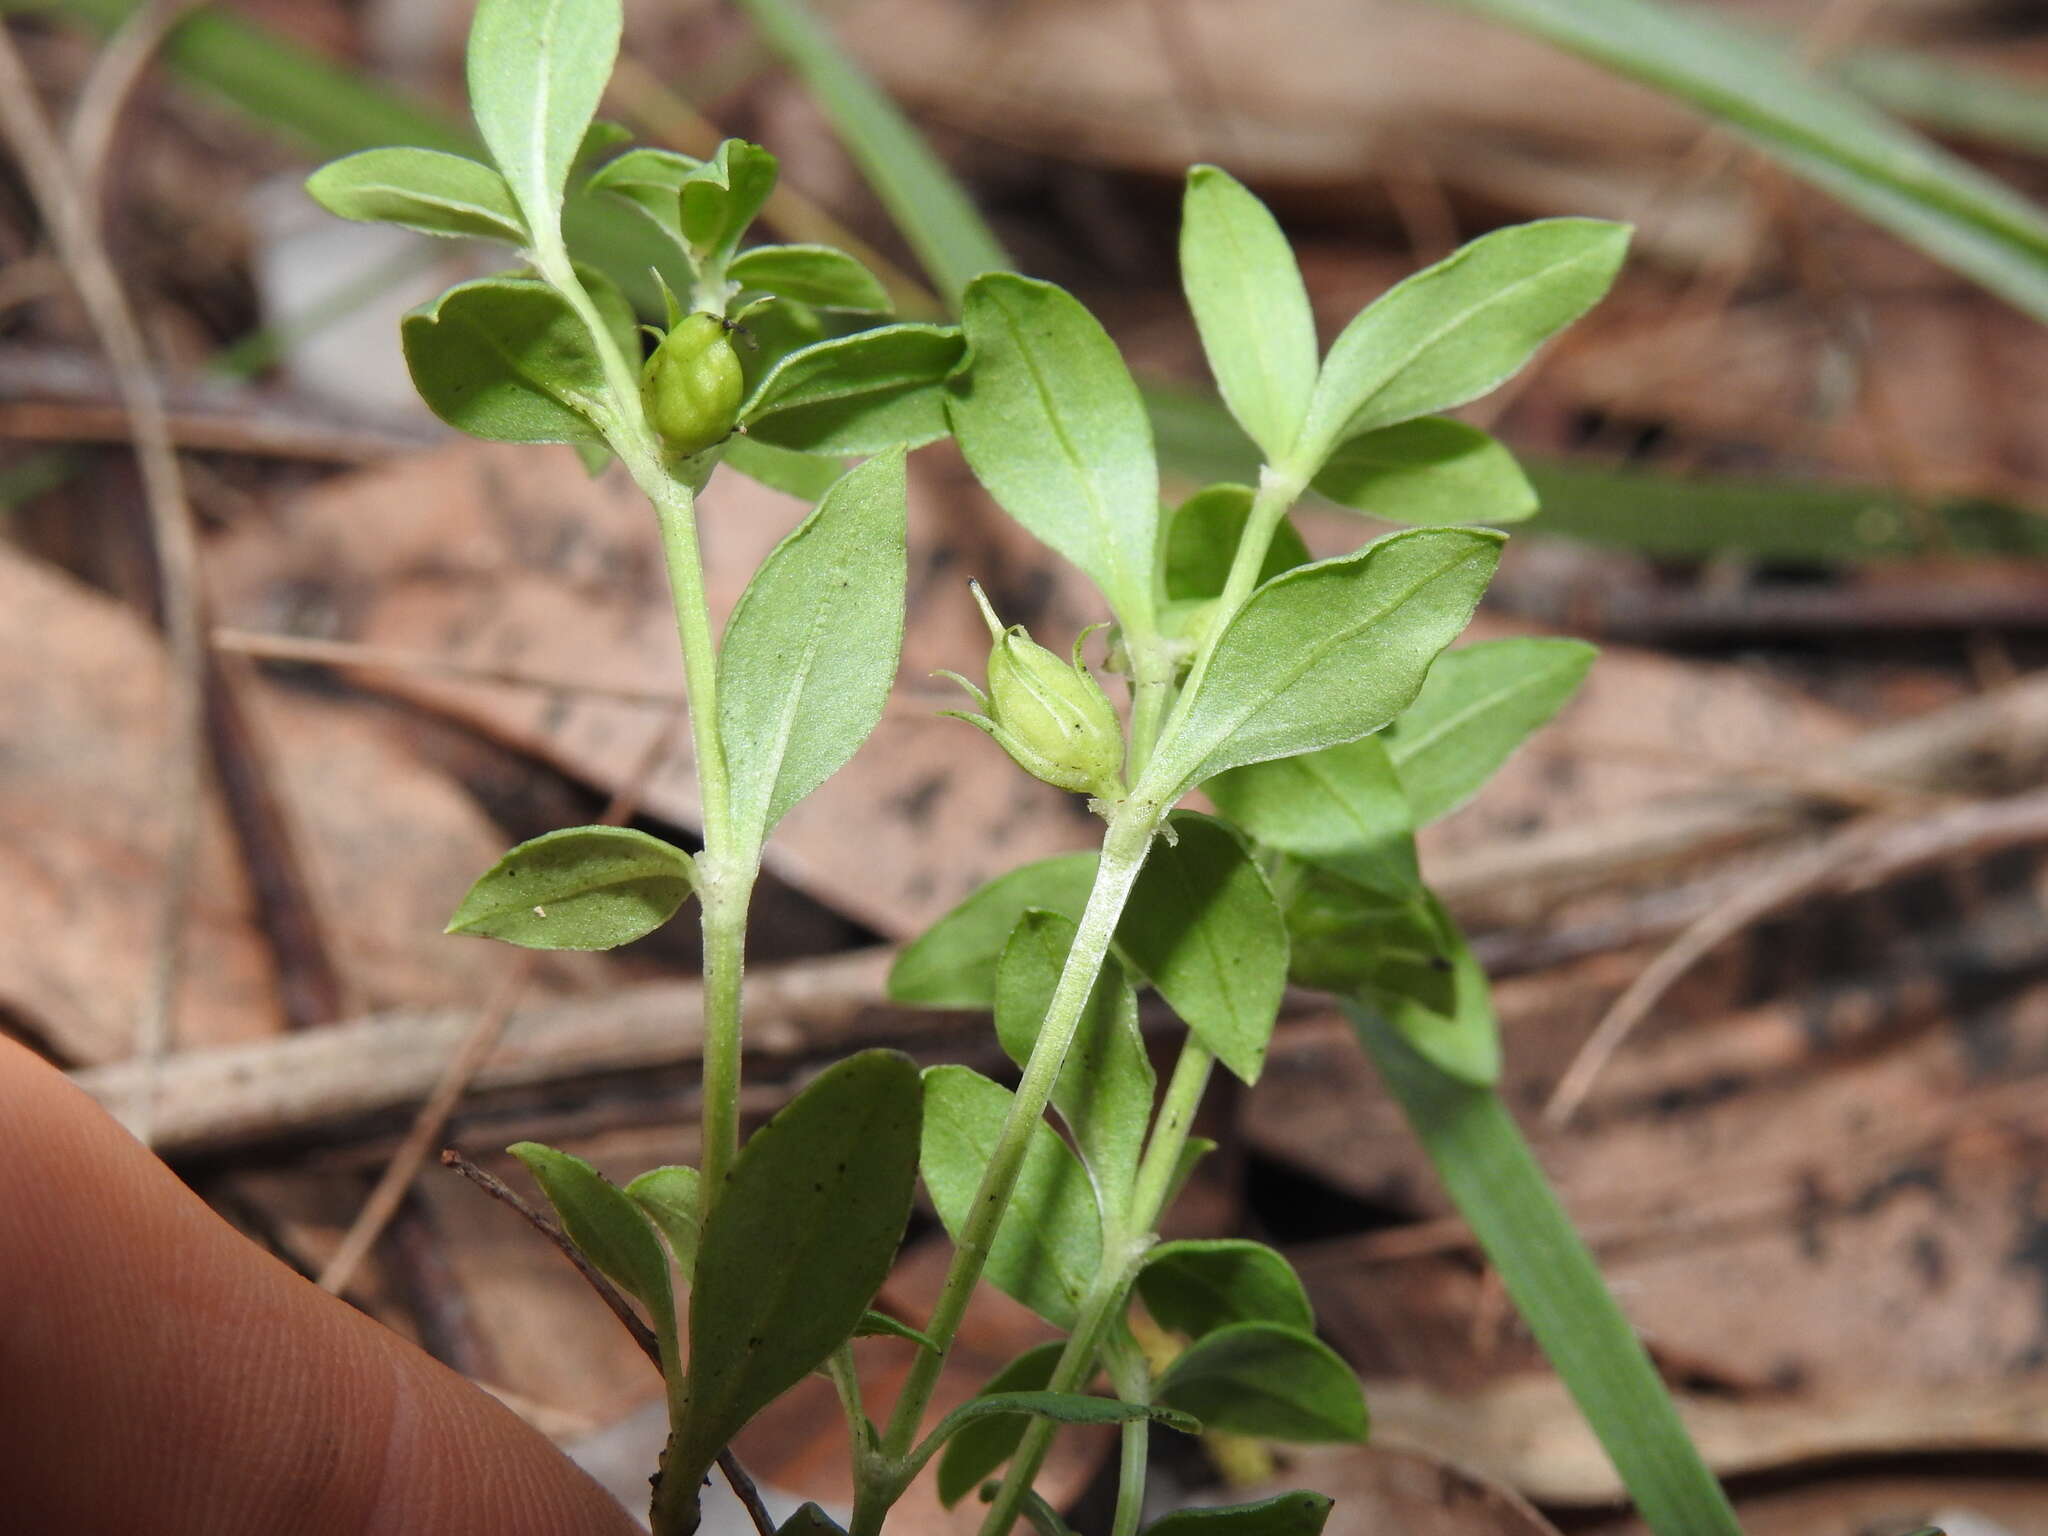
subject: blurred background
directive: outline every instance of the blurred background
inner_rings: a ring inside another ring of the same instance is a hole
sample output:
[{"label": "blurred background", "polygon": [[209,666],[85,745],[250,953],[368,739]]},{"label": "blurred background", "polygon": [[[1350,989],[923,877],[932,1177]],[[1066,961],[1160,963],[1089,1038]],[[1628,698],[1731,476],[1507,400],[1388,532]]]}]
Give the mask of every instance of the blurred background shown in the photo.
[{"label": "blurred background", "polygon": [[[941,316],[945,290],[874,186],[836,80],[864,68],[919,124],[1022,270],[1069,285],[1102,319],[1146,385],[1174,487],[1244,474],[1245,445],[1214,405],[1175,272],[1180,175],[1192,160],[1221,163],[1269,201],[1295,241],[1326,336],[1394,280],[1502,223],[1561,213],[1628,219],[1639,234],[1616,293],[1505,390],[1464,412],[1522,455],[1546,505],[1517,535],[1473,634],[1573,633],[1604,646],[1588,687],[1476,803],[1429,833],[1427,865],[1499,981],[1511,1102],[1754,1533],[1886,1536],[1938,1521],[1954,1536],[2048,1534],[2048,295],[2048,9],[2024,0],[1747,0],[1646,11],[1605,0],[853,0],[818,7],[840,52],[789,67],[786,0],[628,0],[626,54],[605,110],[644,141],[696,153],[738,134],[781,156],[773,231],[861,251],[913,316]],[[693,816],[672,626],[650,522],[623,476],[587,477],[571,452],[458,441],[414,402],[396,342],[401,312],[503,256],[325,216],[299,188],[322,159],[383,142],[461,146],[463,0],[7,0],[0,12],[58,141],[0,164],[0,1021],[124,1112],[231,1222],[504,1397],[635,1499],[661,1436],[654,1374],[566,1267],[506,1214],[417,1156],[449,1140],[493,1167],[508,1140],[545,1138],[620,1174],[693,1156],[690,924],[608,956],[526,955],[439,935],[455,900],[508,842],[607,812],[688,843]],[[1277,1460],[1259,1448],[1159,1444],[1161,1498],[1280,1476],[1339,1496],[1332,1532],[1633,1532],[1615,1483],[1341,1023],[1304,1000],[1284,1017],[1264,1082],[1212,1104],[1213,1157],[1176,1213],[1180,1234],[1252,1233],[1284,1247],[1308,1279],[1324,1334],[1366,1377],[1377,1446]],[[979,662],[969,575],[1055,649],[1097,614],[1077,577],[994,512],[945,444],[913,458],[911,624],[896,707],[851,767],[784,823],[756,918],[747,1108],[763,1115],[819,1063],[871,1042],[998,1069],[987,1021],[882,1004],[887,948],[1022,858],[1093,843],[1089,819],[937,708],[930,669]],[[823,1384],[776,1408],[741,1448],[766,1483],[829,1504],[848,1495],[842,1425]],[[802,506],[723,474],[704,503],[712,589],[724,605]],[[998,1296],[978,1305],[949,1383],[963,1397],[1041,1326]],[[1047,1488],[1100,1525],[1111,1442],[1069,1432]],[[915,1319],[935,1296],[947,1249],[925,1218],[883,1299]],[[159,393],[183,500],[130,443]],[[1356,545],[1360,520],[1328,507],[1302,518],[1320,552]],[[886,1338],[861,1346],[877,1388],[908,1363]],[[905,1530],[968,1528],[928,1502],[904,1506]]]}]

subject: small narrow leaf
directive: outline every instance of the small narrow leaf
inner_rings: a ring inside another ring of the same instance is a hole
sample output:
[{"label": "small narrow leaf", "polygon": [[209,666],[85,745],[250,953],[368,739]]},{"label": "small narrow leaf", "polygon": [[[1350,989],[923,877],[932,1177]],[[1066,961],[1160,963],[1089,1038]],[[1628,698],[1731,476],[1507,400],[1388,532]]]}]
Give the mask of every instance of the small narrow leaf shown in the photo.
[{"label": "small narrow leaf", "polygon": [[401,328],[403,349],[413,381],[428,406],[445,422],[473,436],[501,442],[603,444],[599,423],[608,419],[603,369],[585,326],[555,289],[535,279],[491,278],[459,285],[406,315]]},{"label": "small narrow leaf", "polygon": [[697,1170],[688,1166],[670,1165],[647,1171],[625,1185],[625,1193],[648,1215],[667,1241],[678,1271],[687,1279],[694,1273],[696,1255],[700,1239],[700,1178]]},{"label": "small narrow leaf", "polygon": [[[1075,1155],[1047,1124],[1040,1122],[1035,1129],[1005,1216],[993,1244],[984,1273],[986,1280],[1058,1327],[1072,1327],[1078,1304],[1102,1259],[1099,1220],[1086,1173]],[[926,1071],[922,1166],[926,1187],[947,1231],[958,1240],[1014,1097],[1008,1090],[963,1066],[940,1066]]]},{"label": "small narrow leaf", "polygon": [[621,0],[479,0],[469,39],[466,77],[472,108],[481,135],[538,239],[555,233],[569,172],[577,157],[616,59],[621,27]]},{"label": "small narrow leaf", "polygon": [[1411,829],[1413,819],[1406,793],[1381,737],[1369,737],[1318,751],[1249,765],[1214,776],[1203,789],[1220,810],[1260,845],[1300,857],[1367,887],[1403,896],[1419,895],[1421,886]]},{"label": "small narrow leaf", "polygon": [[1380,729],[1412,701],[1437,653],[1464,628],[1498,560],[1502,535],[1483,530],[1422,529],[1388,535],[1354,554],[1289,571],[1260,588],[1222,634],[1183,718],[1162,745],[1134,792],[1168,800],[1225,769],[1350,742]]},{"label": "small narrow leaf", "polygon": [[1445,1013],[1456,1006],[1452,968],[1444,949],[1444,936],[1420,888],[1405,891],[1362,885],[1316,866],[1285,857],[1274,862],[1273,877],[1282,897],[1290,939],[1290,978],[1297,984],[1348,996],[1381,980]]},{"label": "small narrow leaf", "polygon": [[1361,1012],[1378,1012],[1423,1058],[1459,1081],[1482,1088],[1498,1082],[1502,1057],[1489,980],[1451,916],[1433,895],[1425,898],[1423,911],[1431,925],[1439,958],[1424,966],[1404,965],[1397,959],[1384,958],[1368,981],[1353,992],[1354,1006]]},{"label": "small narrow leaf", "polygon": [[[936,1472],[936,1487],[941,1503],[949,1509],[999,1469],[1014,1454],[1028,1426],[1028,1415],[1016,1413],[974,1419],[957,1427],[944,1444]],[[989,1380],[981,1395],[985,1397],[1019,1391],[1043,1389],[1048,1385],[1064,1348],[1064,1341],[1054,1340],[1025,1351]]]},{"label": "small narrow leaf", "polygon": [[1013,519],[1092,577],[1127,630],[1151,631],[1159,513],[1158,484],[1149,419],[1121,356],[1098,322],[1074,299],[1053,285],[995,272],[968,285],[961,325],[971,352],[969,364],[951,383],[947,409],[954,434],[975,475]]},{"label": "small narrow leaf", "polygon": [[725,269],[743,235],[769,197],[777,178],[777,160],[769,151],[743,140],[727,139],[720,143],[712,159],[693,170],[680,187],[680,219],[682,233],[701,269],[714,273]]},{"label": "small narrow leaf", "polygon": [[1117,929],[1117,947],[1156,988],[1193,1033],[1233,1073],[1249,1084],[1257,1080],[1285,986],[1288,947],[1284,920],[1267,880],[1234,833],[1219,821],[1190,811],[1175,811],[1168,819],[1176,840],[1154,843]]},{"label": "small narrow leaf", "polygon": [[1319,356],[1313,316],[1294,254],[1273,216],[1253,194],[1219,168],[1197,165],[1188,175],[1179,248],[1182,280],[1212,373],[1233,415],[1271,463],[1281,461],[1293,445],[1316,384]]},{"label": "small narrow leaf", "polygon": [[679,251],[687,251],[680,223],[680,198],[682,185],[703,166],[701,161],[668,150],[640,147],[626,152],[599,169],[584,186],[585,194],[610,194],[627,201],[675,243]]},{"label": "small narrow leaf", "polygon": [[845,472],[847,466],[841,459],[778,448],[743,435],[735,435],[726,442],[721,460],[723,465],[775,490],[814,503],[819,500]]},{"label": "small narrow leaf", "polygon": [[1265,1245],[1242,1239],[1182,1240],[1163,1244],[1148,1253],[1137,1281],[1137,1291],[1154,1320],[1195,1340],[1229,1324],[1258,1321],[1271,1322],[1303,1330],[1313,1329],[1313,1311],[1299,1278],[1283,1256]]},{"label": "small narrow leaf", "polygon": [[865,1312],[853,1332],[853,1337],[875,1337],[886,1336],[904,1339],[936,1352],[937,1346],[926,1334],[886,1314],[871,1309]]},{"label": "small narrow leaf", "polygon": [[666,924],[694,889],[695,868],[691,856],[648,834],[623,827],[595,826],[557,830],[516,846],[474,883],[448,924],[446,932],[479,935],[535,949],[603,950],[633,941]]},{"label": "small narrow leaf", "polygon": [[1188,1434],[1200,1433],[1202,1426],[1191,1414],[1166,1406],[1130,1402],[1086,1394],[1040,1390],[1019,1390],[979,1395],[947,1414],[914,1454],[913,1462],[921,1462],[960,1429],[977,1421],[1016,1415],[1041,1418],[1068,1425],[1095,1425],[1151,1420]]},{"label": "small narrow leaf", "polygon": [[1524,520],[1537,510],[1538,497],[1509,450],[1482,430],[1444,417],[1426,416],[1358,436],[1337,446],[1311,484],[1316,492],[1338,504],[1380,519],[1414,525],[1499,524]]},{"label": "small narrow leaf", "polygon": [[887,292],[872,272],[853,257],[833,247],[818,245],[771,245],[752,248],[737,255],[727,267],[727,277],[740,285],[741,291],[755,290],[827,309],[866,314],[888,314],[892,307]]},{"label": "small narrow leaf", "polygon": [[1543,343],[1590,308],[1607,291],[1626,251],[1628,227],[1591,219],[1550,219],[1512,227],[1483,237],[1391,289],[1352,321],[1336,340],[1325,360],[1303,430],[1290,457],[1296,469],[1313,477],[1338,443],[1361,434],[1456,406],[1491,390],[1515,373]]},{"label": "small narrow leaf", "polygon": [[[806,1502],[777,1528],[776,1536],[846,1536],[843,1530],[816,1502]],[[1287,1536],[1287,1533],[1276,1533],[1276,1536]]]},{"label": "small narrow leaf", "polygon": [[521,1141],[506,1149],[526,1166],[553,1206],[568,1237],[599,1271],[648,1307],[658,1326],[672,1326],[673,1309],[668,1262],[646,1214],[622,1191],[606,1180],[585,1160],[538,1143]]},{"label": "small narrow leaf", "polygon": [[462,156],[415,147],[365,150],[322,167],[306,180],[307,192],[328,211],[351,220],[389,223],[435,235],[486,239],[522,245],[529,240],[517,206],[502,176],[489,166]]},{"label": "small narrow leaf", "polygon": [[905,468],[899,449],[871,459],[839,480],[810,517],[782,542],[757,571],[730,618],[720,654],[719,718],[732,785],[732,831],[755,847],[784,813],[849,760],[880,719],[897,667],[904,621],[905,563]]},{"label": "small narrow leaf", "polygon": [[1297,1490],[1250,1503],[1228,1506],[1190,1508],[1174,1511],[1145,1528],[1141,1536],[1320,1536],[1333,1506],[1332,1498],[1308,1490]]},{"label": "small narrow leaf", "polygon": [[[1222,594],[1255,497],[1251,487],[1225,483],[1207,487],[1182,502],[1169,521],[1165,565],[1165,595],[1175,601],[1213,598]],[[1269,545],[1257,578],[1261,583],[1312,558],[1291,520],[1282,519]]]},{"label": "small narrow leaf", "polygon": [[853,1333],[890,1268],[908,1218],[916,1176],[922,1086],[915,1066],[900,1053],[870,1049],[828,1068],[746,1142],[703,1226],[690,1313],[690,1406],[672,1437],[664,1475],[696,1479],[756,1412],[808,1374]]},{"label": "small narrow leaf", "polygon": [[1452,811],[1474,794],[1532,733],[1548,722],[1576,692],[1598,654],[1595,647],[1576,640],[1532,637],[1485,642],[1439,656],[1414,701],[1387,731],[1385,743],[1419,827]]},{"label": "small narrow leaf", "polygon": [[[1051,1096],[1092,1174],[1105,1219],[1114,1221],[1134,1180],[1153,1106],[1156,1078],[1138,1028],[1136,996],[1113,957],[1101,967]],[[1036,909],[1026,912],[1003,950],[996,979],[995,1028],[1004,1050],[1021,1068],[1031,1055],[1076,934],[1075,922],[1062,914]]]},{"label": "small narrow leaf", "polygon": [[982,886],[901,951],[893,965],[886,985],[890,999],[899,1003],[932,1007],[988,1010],[995,1006],[997,965],[1008,939],[1027,910],[1035,908],[1056,912],[1078,922],[1095,879],[1098,857],[1093,851],[1058,855],[1019,866]]},{"label": "small narrow leaf", "polygon": [[1207,1334],[1176,1359],[1157,1383],[1157,1399],[1195,1415],[1207,1428],[1293,1443],[1360,1442],[1367,1434],[1366,1406],[1356,1375],[1334,1352],[1307,1331],[1268,1322],[1235,1323]]},{"label": "small narrow leaf", "polygon": [[955,328],[903,323],[818,342],[784,356],[760,382],[740,413],[747,434],[769,445],[813,454],[862,455],[933,442],[947,433],[943,382],[962,356],[964,344]]}]

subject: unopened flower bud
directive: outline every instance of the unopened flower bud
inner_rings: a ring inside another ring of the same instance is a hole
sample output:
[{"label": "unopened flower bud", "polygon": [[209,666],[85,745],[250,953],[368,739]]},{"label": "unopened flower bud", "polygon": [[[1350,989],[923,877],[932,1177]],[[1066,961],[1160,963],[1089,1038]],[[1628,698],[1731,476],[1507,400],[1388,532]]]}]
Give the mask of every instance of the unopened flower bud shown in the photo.
[{"label": "unopened flower bud", "polygon": [[644,365],[641,380],[642,400],[651,425],[669,452],[679,457],[693,456],[721,442],[733,432],[745,391],[740,362],[723,321],[716,315],[701,312],[684,315],[673,325]]},{"label": "unopened flower bud", "polygon": [[1113,706],[1080,657],[1082,640],[1077,640],[1071,663],[1033,642],[1022,626],[1003,627],[977,584],[972,588],[994,640],[987,667],[987,692],[955,676],[976,698],[986,714],[955,713],[991,736],[1027,773],[1063,789],[1113,802],[1123,795],[1120,772],[1124,751],[1123,731]]}]

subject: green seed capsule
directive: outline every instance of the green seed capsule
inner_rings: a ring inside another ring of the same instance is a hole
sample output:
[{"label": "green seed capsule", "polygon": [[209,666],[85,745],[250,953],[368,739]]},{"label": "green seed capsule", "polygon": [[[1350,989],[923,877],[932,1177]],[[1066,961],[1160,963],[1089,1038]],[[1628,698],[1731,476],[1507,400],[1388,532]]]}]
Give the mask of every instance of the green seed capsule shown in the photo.
[{"label": "green seed capsule", "polygon": [[1026,771],[1063,789],[1113,802],[1124,794],[1119,774],[1124,753],[1123,733],[1116,712],[1094,676],[1081,661],[1079,641],[1071,664],[1032,641],[1022,626],[1002,626],[977,584],[973,590],[994,640],[987,668],[987,692],[957,677],[975,696],[987,714],[957,714],[990,735]]},{"label": "green seed capsule", "polygon": [[664,337],[643,368],[641,384],[643,403],[650,422],[668,451],[679,457],[693,456],[721,442],[733,432],[745,391],[740,362],[721,318],[699,311],[682,317]]}]

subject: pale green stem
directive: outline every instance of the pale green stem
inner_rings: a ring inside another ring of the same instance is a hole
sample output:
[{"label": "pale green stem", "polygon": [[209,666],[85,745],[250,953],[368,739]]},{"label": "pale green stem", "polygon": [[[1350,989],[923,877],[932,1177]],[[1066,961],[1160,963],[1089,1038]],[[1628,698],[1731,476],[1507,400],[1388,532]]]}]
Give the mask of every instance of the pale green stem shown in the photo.
[{"label": "pale green stem", "polygon": [[1126,771],[1126,782],[1134,782],[1151,755],[1172,698],[1172,663],[1161,654],[1161,646],[1157,636],[1148,636],[1131,642],[1132,687],[1132,712]]},{"label": "pale green stem", "polygon": [[[1147,1484],[1151,1424],[1147,1419],[1127,1422],[1121,1427],[1121,1448],[1118,1494],[1110,1536],[1136,1536],[1142,1517]],[[1113,1331],[1103,1340],[1103,1353],[1119,1398],[1128,1402],[1150,1401],[1151,1373],[1142,1355],[1131,1344],[1127,1335]]]},{"label": "pale green stem", "polygon": [[[1046,1016],[962,1229],[939,1301],[925,1331],[935,1347],[920,1352],[894,1410],[883,1443],[884,1454],[898,1463],[907,1457],[1006,1210],[1030,1140],[1041,1120],[1131,889],[1143,864],[1161,809],[1127,800],[1113,814],[1104,842],[1095,882]],[[864,1530],[857,1520],[854,1536],[872,1536],[873,1526]]]}]

